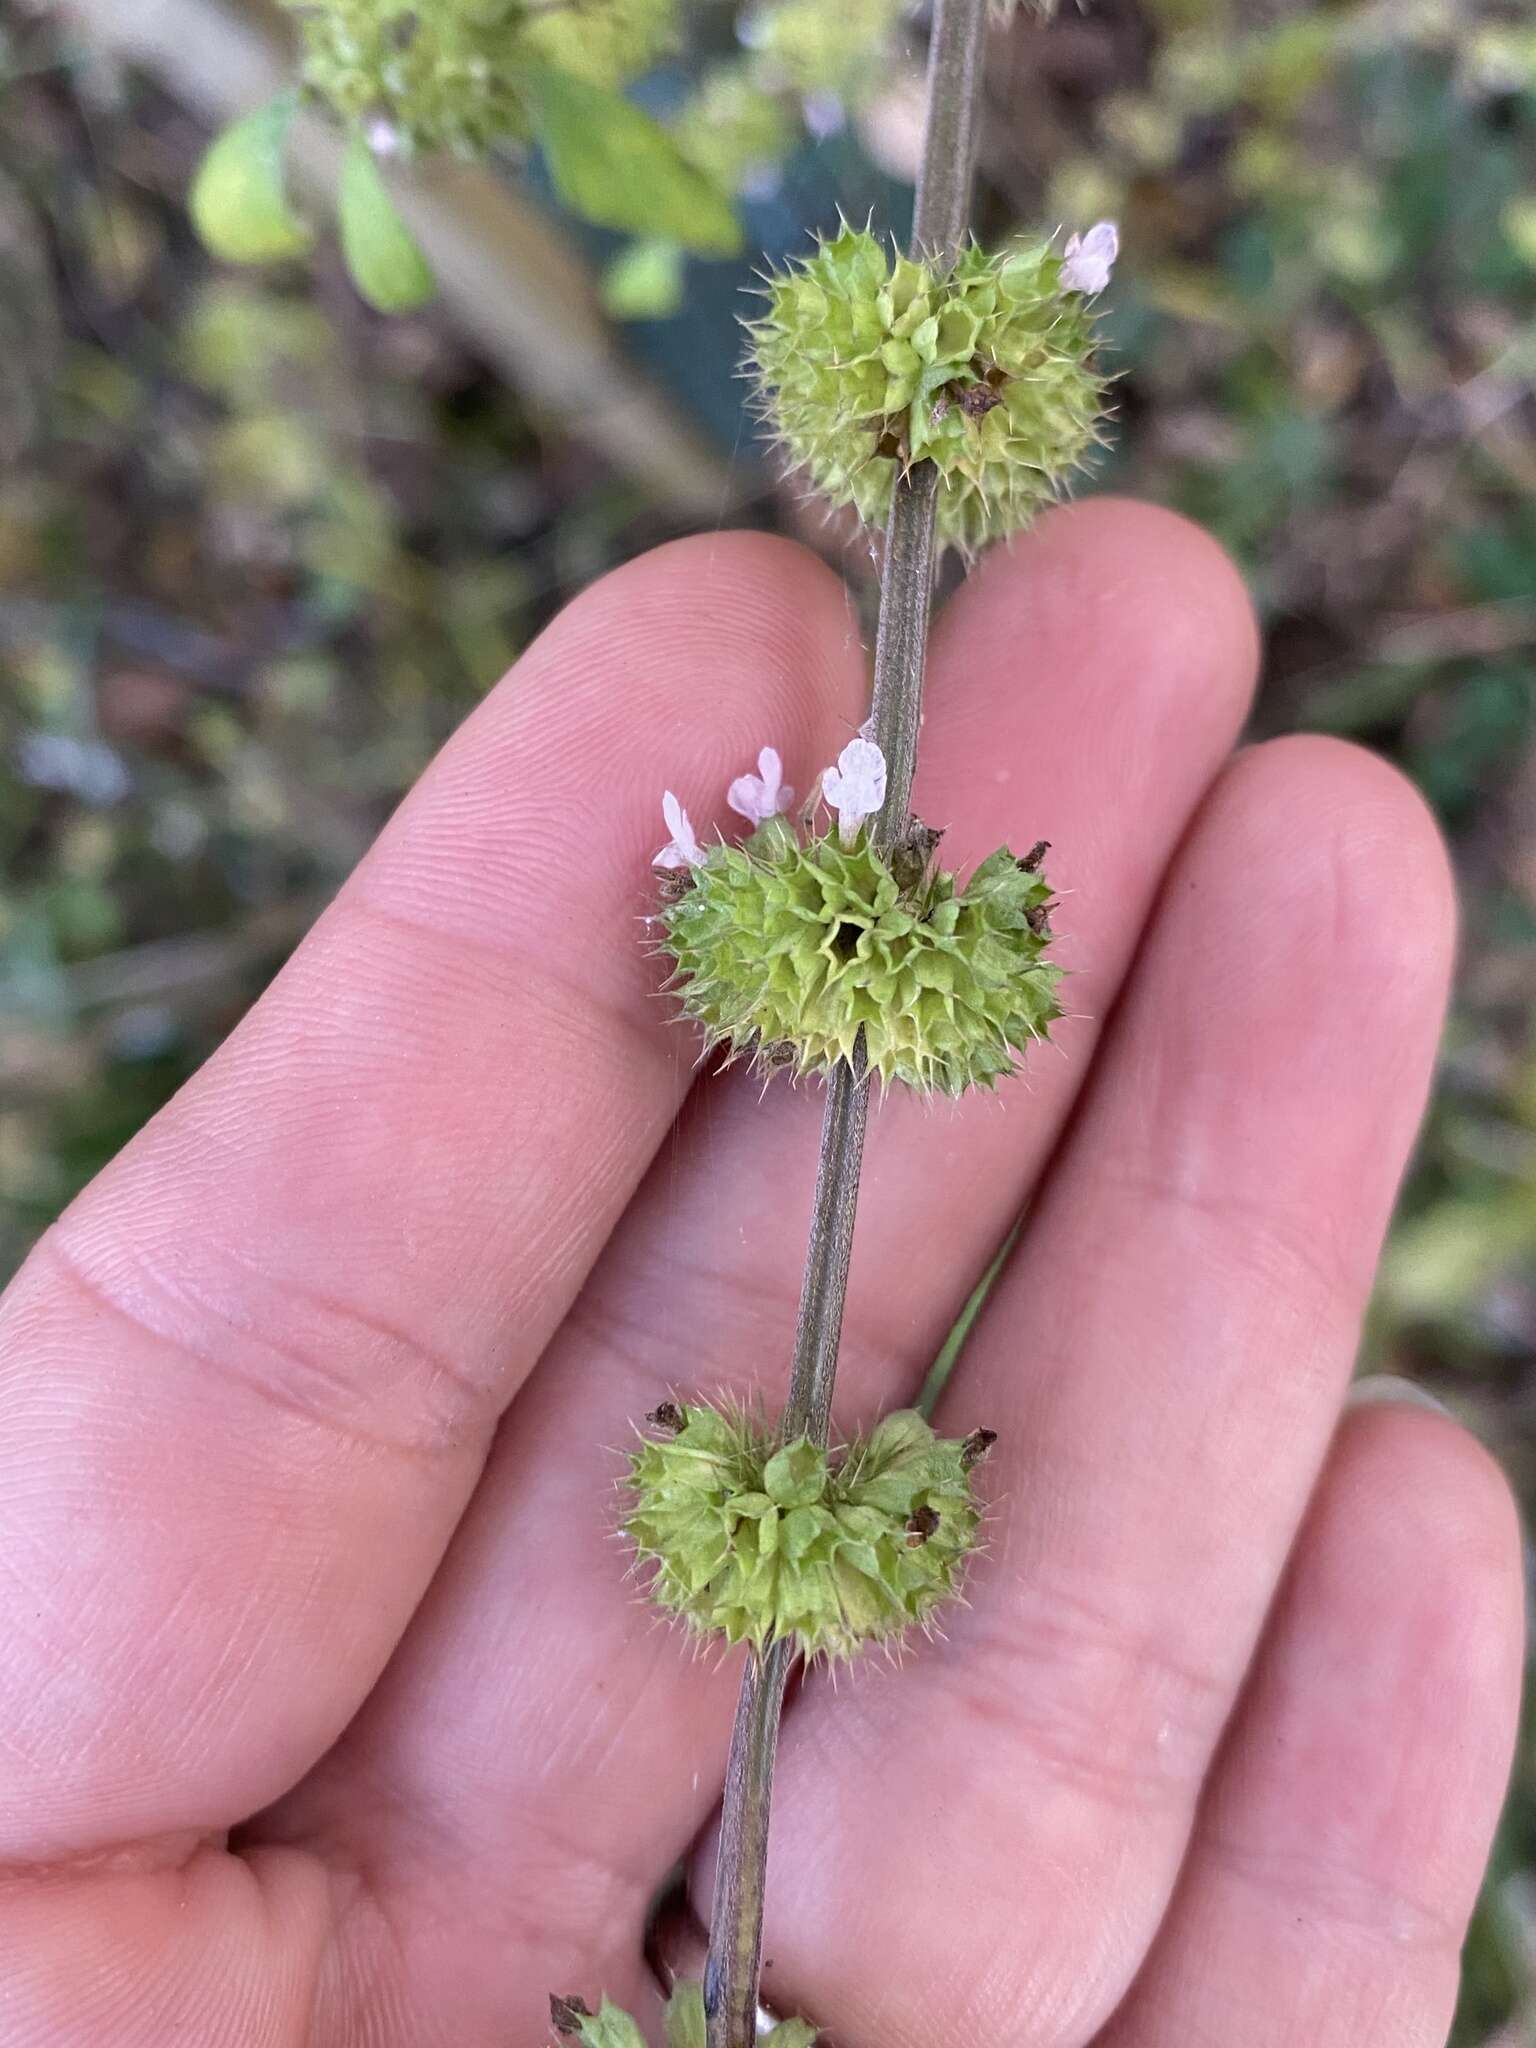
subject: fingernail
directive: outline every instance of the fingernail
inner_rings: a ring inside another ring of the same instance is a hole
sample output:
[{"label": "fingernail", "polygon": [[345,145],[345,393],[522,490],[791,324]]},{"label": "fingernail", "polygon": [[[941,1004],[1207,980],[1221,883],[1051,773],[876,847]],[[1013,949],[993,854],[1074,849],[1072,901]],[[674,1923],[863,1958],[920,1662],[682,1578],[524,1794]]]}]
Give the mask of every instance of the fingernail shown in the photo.
[{"label": "fingernail", "polygon": [[1378,1372],[1356,1379],[1349,1388],[1345,1403],[1348,1409],[1379,1405],[1400,1405],[1417,1407],[1449,1417],[1452,1413],[1443,1403],[1420,1384],[1400,1375]]}]

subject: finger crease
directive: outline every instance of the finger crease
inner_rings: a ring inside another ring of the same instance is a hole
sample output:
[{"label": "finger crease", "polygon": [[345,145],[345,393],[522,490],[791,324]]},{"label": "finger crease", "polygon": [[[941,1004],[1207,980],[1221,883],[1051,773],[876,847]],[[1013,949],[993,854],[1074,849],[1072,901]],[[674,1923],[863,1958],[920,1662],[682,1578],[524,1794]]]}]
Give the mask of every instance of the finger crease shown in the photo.
[{"label": "finger crease", "polygon": [[[145,1309],[91,1273],[57,1230],[42,1241],[66,1284],[93,1309],[110,1315],[201,1370],[246,1387],[274,1409],[374,1457],[377,1453],[430,1459],[463,1454],[467,1441],[483,1438],[489,1426],[485,1389],[459,1368],[386,1322],[373,1319],[351,1306],[309,1296],[285,1282],[262,1280],[274,1298],[333,1317],[337,1326],[317,1349],[329,1357],[347,1351],[347,1332],[361,1331],[376,1341],[374,1370],[348,1377],[304,1345],[258,1330],[256,1316],[234,1316],[137,1264],[136,1277],[176,1309],[189,1310],[205,1326],[212,1341],[202,1342],[182,1330],[164,1327]],[[382,1431],[361,1420],[363,1413],[375,1413],[390,1382],[399,1381],[402,1371],[428,1388],[448,1387],[449,1400],[432,1403],[444,1412],[414,1433]],[[249,1273],[254,1270],[236,1255],[230,1261]],[[379,1362],[391,1365],[388,1374],[377,1371]]]}]

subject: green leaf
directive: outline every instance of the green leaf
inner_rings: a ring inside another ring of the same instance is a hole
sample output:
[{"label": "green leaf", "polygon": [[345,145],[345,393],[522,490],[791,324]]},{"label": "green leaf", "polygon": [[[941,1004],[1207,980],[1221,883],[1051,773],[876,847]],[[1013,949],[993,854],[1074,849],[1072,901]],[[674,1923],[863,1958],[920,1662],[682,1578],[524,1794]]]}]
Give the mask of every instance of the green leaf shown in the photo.
[{"label": "green leaf", "polygon": [[360,134],[351,135],[342,168],[338,198],[338,215],[342,247],[349,274],[362,297],[379,312],[398,313],[417,309],[434,297],[436,282],[416,240],[400,216],[371,150]]},{"label": "green leaf", "polygon": [[676,243],[656,237],[630,242],[610,263],[603,274],[601,290],[604,307],[613,318],[624,320],[665,318],[676,311],[682,300],[684,253]]},{"label": "green leaf", "polygon": [[189,209],[198,234],[212,253],[226,261],[251,264],[276,261],[302,254],[312,242],[312,229],[291,210],[286,196],[283,157],[286,139],[297,101],[287,92],[262,108],[235,121],[216,138],[202,160],[189,196]]},{"label": "green leaf", "polygon": [[667,2048],[706,2048],[706,2026],[701,1985],[680,1979],[675,1984],[666,2011],[665,2024]]},{"label": "green leaf", "polygon": [[742,244],[741,229],[728,199],[711,180],[684,158],[668,132],[623,96],[557,70],[542,68],[530,76],[529,113],[558,194],[573,211],[599,225],[665,239],[705,254],[734,254]]}]

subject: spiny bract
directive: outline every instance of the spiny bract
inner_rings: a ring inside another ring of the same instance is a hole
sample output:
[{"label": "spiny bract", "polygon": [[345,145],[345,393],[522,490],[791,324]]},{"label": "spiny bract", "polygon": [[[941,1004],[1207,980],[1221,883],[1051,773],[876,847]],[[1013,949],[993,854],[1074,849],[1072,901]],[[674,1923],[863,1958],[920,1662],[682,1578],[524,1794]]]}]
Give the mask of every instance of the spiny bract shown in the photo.
[{"label": "spiny bract", "polygon": [[650,1419],[663,1435],[644,1440],[631,1459],[632,1506],[624,1526],[642,1564],[655,1564],[651,1596],[697,1632],[758,1646],[793,1636],[806,1655],[848,1659],[870,1643],[891,1643],[913,1625],[924,1625],[956,1590],[976,1541],[980,1513],[969,1474],[994,1439],[984,1430],[964,1440],[944,1440],[914,1411],[892,1413],[867,1437],[831,1453],[802,1438],[788,1444],[745,1416],[702,1405],[668,1403]]},{"label": "spiny bract", "polygon": [[956,1097],[971,1085],[992,1086],[1061,1013],[1055,994],[1061,971],[1045,957],[1050,887],[1037,867],[1000,848],[976,869],[962,890],[951,873],[912,860],[916,873],[904,884],[888,861],[863,831],[846,847],[836,831],[802,844],[786,821],[773,818],[741,845],[713,845],[660,913],[683,1008],[705,1028],[709,1042],[803,1073],[824,1073],[852,1054],[862,1028],[867,1066],[883,1080]]},{"label": "spiny bract", "polygon": [[559,8],[542,8],[526,0],[437,0],[430,7],[413,0],[282,0],[298,16],[303,42],[302,73],[305,83],[351,125],[386,122],[404,148],[426,151],[442,148],[470,156],[527,134],[528,67],[546,61],[605,85],[636,75],[670,45],[676,34],[676,0],[578,0]]},{"label": "spiny bract", "polygon": [[904,256],[892,257],[873,235],[848,227],[768,282],[769,313],[749,327],[751,365],[765,417],[793,462],[831,503],[855,506],[867,523],[884,523],[897,474],[922,457],[933,460],[940,474],[937,520],[940,539],[969,554],[991,540],[1022,529],[1056,496],[1096,442],[1106,392],[1093,366],[1094,321],[1084,294],[1063,285],[1063,256],[1048,243],[991,254],[970,243],[947,276]]},{"label": "spiny bract", "polygon": [[[632,2016],[603,1997],[598,2012],[592,2013],[579,1997],[552,1997],[550,2003],[552,2025],[560,2037],[578,2039],[584,2048],[648,2048],[643,2034]],[[665,2048],[706,2048],[707,2033],[702,1988],[696,1981],[678,1980],[673,1987],[665,2012]],[[818,2031],[806,2021],[793,2018],[779,2021],[759,2037],[759,2048],[812,2048]]]}]

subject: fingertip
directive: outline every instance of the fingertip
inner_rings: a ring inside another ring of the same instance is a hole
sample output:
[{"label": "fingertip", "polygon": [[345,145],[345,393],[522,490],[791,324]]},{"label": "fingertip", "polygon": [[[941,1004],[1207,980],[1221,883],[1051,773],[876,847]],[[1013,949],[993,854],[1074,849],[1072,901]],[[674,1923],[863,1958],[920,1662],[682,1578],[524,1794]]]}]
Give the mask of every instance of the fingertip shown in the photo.
[{"label": "fingertip", "polygon": [[991,552],[950,607],[968,631],[1035,647],[1039,641],[1061,655],[1100,643],[1122,661],[1125,687],[1143,688],[1165,682],[1170,701],[1188,720],[1240,723],[1250,702],[1259,669],[1260,635],[1252,600],[1235,562],[1208,532],[1175,512],[1130,499],[1105,495],[1057,507],[1019,540]]},{"label": "fingertip", "polygon": [[1511,1488],[1495,1458],[1457,1421],[1415,1404],[1382,1402],[1349,1411],[1342,1422],[1299,1550],[1284,1609],[1292,1617],[1291,1696],[1315,1737],[1321,1800],[1332,1799],[1330,1826],[1346,1826],[1358,1864],[1385,1887],[1404,1886],[1454,1929],[1471,1907],[1505,1787],[1517,1729],[1525,1629],[1521,1529]]},{"label": "fingertip", "polygon": [[[1387,764],[1333,739],[1293,738],[1256,746],[1229,763],[1207,796],[1172,866],[1139,959],[1130,1002],[1115,1023],[1122,1058],[1135,1063],[1134,1155],[1142,1172],[1214,1186],[1217,1160],[1227,1209],[1265,1220],[1234,1248],[1252,1279],[1294,1287],[1299,1255],[1352,1325],[1370,1283],[1402,1170],[1421,1118],[1442,1025],[1453,935],[1453,903],[1444,852],[1422,800]],[[1303,1401],[1315,1391],[1305,1370],[1295,1384]]]},{"label": "fingertip", "polygon": [[1354,1899],[1361,1922],[1387,1929],[1411,1906],[1410,1927],[1455,1940],[1472,1904],[1501,1801],[1515,1737],[1523,1657],[1521,1544],[1512,1492],[1496,1463],[1462,1426],[1417,1404],[1380,1402],[1349,1411],[1342,1422],[1297,1545],[1248,1694],[1215,1805],[1221,1833],[1248,1837],[1249,1853],[1277,1872],[1308,1873],[1313,1896]]},{"label": "fingertip", "polygon": [[1246,869],[1284,879],[1276,895],[1297,905],[1315,942],[1325,939],[1331,955],[1347,962],[1352,980],[1378,1009],[1416,1011],[1438,1028],[1455,951],[1457,916],[1455,885],[1443,837],[1426,800],[1398,769],[1361,746],[1325,735],[1293,735],[1259,744],[1238,756],[1217,786],[1203,823],[1232,825],[1241,839]]},{"label": "fingertip", "polygon": [[1347,1519],[1348,1537],[1340,1539],[1341,1560],[1361,1584],[1395,1595],[1406,1585],[1442,1622],[1436,1638],[1442,1649],[1470,1637],[1476,1667],[1487,1673],[1490,1705],[1502,1705],[1511,1728],[1523,1661],[1523,1541],[1519,1510],[1508,1477],[1495,1457],[1453,1415],[1406,1396],[1350,1406],[1340,1425],[1330,1465],[1329,1488],[1336,1515]]},{"label": "fingertip", "polygon": [[1249,688],[1257,674],[1261,649],[1260,630],[1250,591],[1234,559],[1208,530],[1170,508],[1108,493],[1057,507],[1042,520],[1035,536],[1039,548],[1085,582],[1103,584],[1113,577],[1115,594],[1122,603],[1144,605],[1158,617],[1177,616],[1221,651]]},{"label": "fingertip", "polygon": [[1456,1998],[1458,1961],[1507,1776],[1517,1717],[1521,1655],[1519,1535],[1510,1489],[1493,1459],[1452,1419],[1382,1384],[1343,1420],[1204,1801],[1178,1896],[1135,1990],[1103,2039],[1118,2048],[1209,2038],[1339,2048],[1445,2040]]},{"label": "fingertip", "polygon": [[594,689],[604,698],[616,729],[647,711],[682,723],[705,716],[728,726],[749,718],[754,734],[773,716],[804,724],[808,718],[851,709],[863,676],[863,656],[849,591],[832,569],[796,541],[765,533],[737,530],[689,536],[666,543],[608,573],[573,599],[527,653],[507,683],[523,696],[554,682],[566,690]]},{"label": "fingertip", "polygon": [[[608,573],[563,609],[432,764],[361,871],[364,888],[422,923],[452,925],[479,939],[500,931],[533,872],[547,901],[587,879],[550,855],[582,847],[588,864],[643,885],[663,830],[662,791],[673,790],[700,834],[729,823],[724,792],[766,744],[781,751],[788,781],[803,789],[864,715],[865,658],[849,596],[837,575],[795,542],[752,532],[721,532],[670,542]],[[638,894],[614,887],[609,898],[617,923],[631,939]]]}]

